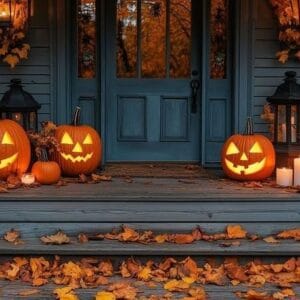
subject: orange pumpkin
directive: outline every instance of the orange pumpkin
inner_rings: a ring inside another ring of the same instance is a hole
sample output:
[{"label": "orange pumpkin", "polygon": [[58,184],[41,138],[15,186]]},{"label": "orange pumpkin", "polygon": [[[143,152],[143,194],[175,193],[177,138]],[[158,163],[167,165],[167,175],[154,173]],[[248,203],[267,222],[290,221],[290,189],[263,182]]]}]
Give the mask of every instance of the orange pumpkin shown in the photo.
[{"label": "orange pumpkin", "polygon": [[58,182],[61,176],[61,170],[59,166],[56,162],[52,161],[36,161],[32,167],[32,173],[35,177],[36,180],[41,184],[45,185],[49,185],[54,184]]},{"label": "orange pumpkin", "polygon": [[12,174],[20,175],[26,172],[30,163],[31,155],[31,149],[29,140],[26,133],[22,127],[17,123],[13,121],[9,120],[0,120],[0,179],[6,180],[9,175]]},{"label": "orange pumpkin", "polygon": [[236,180],[245,181],[250,180],[248,181],[262,180],[272,175],[275,167],[275,153],[273,145],[268,138],[262,135],[253,134],[253,126],[251,118],[248,119],[246,134],[242,135],[237,134],[230,137],[225,143],[222,150],[222,156],[221,160],[223,169],[225,173],[228,177]]},{"label": "orange pumpkin", "polygon": [[60,151],[56,151],[54,156],[55,160],[60,166],[63,174],[69,176],[77,176],[81,174],[89,174],[96,170],[101,161],[102,150],[102,146],[100,137],[96,130],[89,126],[83,125],[79,125],[80,112],[80,108],[77,106],[72,125],[63,125],[58,127],[56,131],[56,138],[60,146]]}]

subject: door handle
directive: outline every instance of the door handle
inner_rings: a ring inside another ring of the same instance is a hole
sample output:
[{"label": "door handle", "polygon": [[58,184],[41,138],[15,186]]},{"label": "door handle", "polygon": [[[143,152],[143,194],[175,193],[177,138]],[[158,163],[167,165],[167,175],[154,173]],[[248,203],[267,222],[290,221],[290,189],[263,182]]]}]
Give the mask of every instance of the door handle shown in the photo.
[{"label": "door handle", "polygon": [[197,113],[197,97],[198,91],[200,87],[200,81],[197,79],[193,79],[190,84],[192,92],[192,98],[191,111],[193,114]]}]

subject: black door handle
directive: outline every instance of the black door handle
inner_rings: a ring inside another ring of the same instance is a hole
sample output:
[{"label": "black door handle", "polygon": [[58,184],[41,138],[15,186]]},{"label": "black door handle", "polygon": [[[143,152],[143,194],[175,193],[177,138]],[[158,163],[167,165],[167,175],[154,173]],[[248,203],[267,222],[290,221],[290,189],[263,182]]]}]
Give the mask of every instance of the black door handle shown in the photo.
[{"label": "black door handle", "polygon": [[191,111],[193,114],[197,113],[197,97],[198,91],[200,87],[200,81],[197,79],[193,79],[190,84],[192,92],[192,102]]}]

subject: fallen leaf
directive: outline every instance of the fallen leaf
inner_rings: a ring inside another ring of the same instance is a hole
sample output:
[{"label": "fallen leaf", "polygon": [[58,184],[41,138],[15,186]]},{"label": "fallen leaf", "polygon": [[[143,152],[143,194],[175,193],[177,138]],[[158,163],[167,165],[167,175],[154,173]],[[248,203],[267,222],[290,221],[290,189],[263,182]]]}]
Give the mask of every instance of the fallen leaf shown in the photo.
[{"label": "fallen leaf", "polygon": [[263,239],[266,243],[275,244],[279,243],[279,241],[272,236],[268,236],[270,237],[267,237]]},{"label": "fallen leaf", "polygon": [[112,180],[112,176],[107,175],[103,175],[93,174],[91,176],[92,180],[96,183],[103,181],[107,182],[111,182]]},{"label": "fallen leaf", "polygon": [[64,232],[60,231],[57,232],[57,233],[53,235],[45,236],[41,237],[40,239],[44,244],[55,245],[59,245],[68,244],[70,243],[70,239]]},{"label": "fallen leaf", "polygon": [[4,240],[8,241],[6,242],[12,243],[16,245],[24,243],[20,240],[21,235],[20,231],[13,229],[11,229],[11,230],[5,233],[3,239],[4,237]]},{"label": "fallen leaf", "polygon": [[18,294],[19,296],[26,297],[38,294],[40,293],[40,290],[36,289],[28,289],[26,290],[20,291]]},{"label": "fallen leaf", "polygon": [[227,226],[227,234],[229,239],[241,239],[246,238],[247,234],[247,230],[246,232],[240,225],[231,225]]},{"label": "fallen leaf", "polygon": [[298,229],[286,230],[278,234],[277,237],[281,239],[292,239],[299,240],[300,238],[300,228],[296,228]]},{"label": "fallen leaf", "polygon": [[96,296],[95,300],[115,300],[117,299],[115,295],[113,293],[109,292],[101,291],[102,292],[98,292],[96,295]]},{"label": "fallen leaf", "polygon": [[54,294],[56,294],[56,299],[61,300],[80,300],[74,292],[72,287],[65,287],[63,288],[59,288],[54,290]]},{"label": "fallen leaf", "polygon": [[169,291],[172,292],[179,292],[184,291],[190,288],[190,284],[185,282],[182,280],[174,280],[176,279],[169,281],[168,282],[164,284],[164,289]]},{"label": "fallen leaf", "polygon": [[89,241],[89,239],[87,235],[82,233],[78,235],[78,241],[82,244],[90,242]]}]

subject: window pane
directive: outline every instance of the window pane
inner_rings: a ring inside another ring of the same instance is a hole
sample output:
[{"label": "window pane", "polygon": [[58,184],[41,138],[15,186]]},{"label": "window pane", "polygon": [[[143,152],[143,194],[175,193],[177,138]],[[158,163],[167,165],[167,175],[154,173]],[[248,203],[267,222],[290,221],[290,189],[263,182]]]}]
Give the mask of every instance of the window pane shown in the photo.
[{"label": "window pane", "polygon": [[141,7],[141,35],[142,77],[147,78],[166,78],[166,0],[160,0],[154,1],[146,0],[142,0]]},{"label": "window pane", "polygon": [[117,77],[126,78],[137,77],[137,12],[137,0],[118,0],[117,5],[117,66]]},{"label": "window pane", "polygon": [[228,0],[211,0],[211,9],[210,32],[210,45],[210,77],[213,79],[225,79],[227,75],[226,73],[227,65],[227,52],[228,30]]},{"label": "window pane", "polygon": [[78,0],[78,74],[79,78],[83,78],[88,79],[95,78],[96,74],[96,11],[96,0]]},{"label": "window pane", "polygon": [[191,0],[171,0],[170,7],[170,70],[170,77],[175,78],[190,78],[191,68],[191,9],[192,7]]}]

